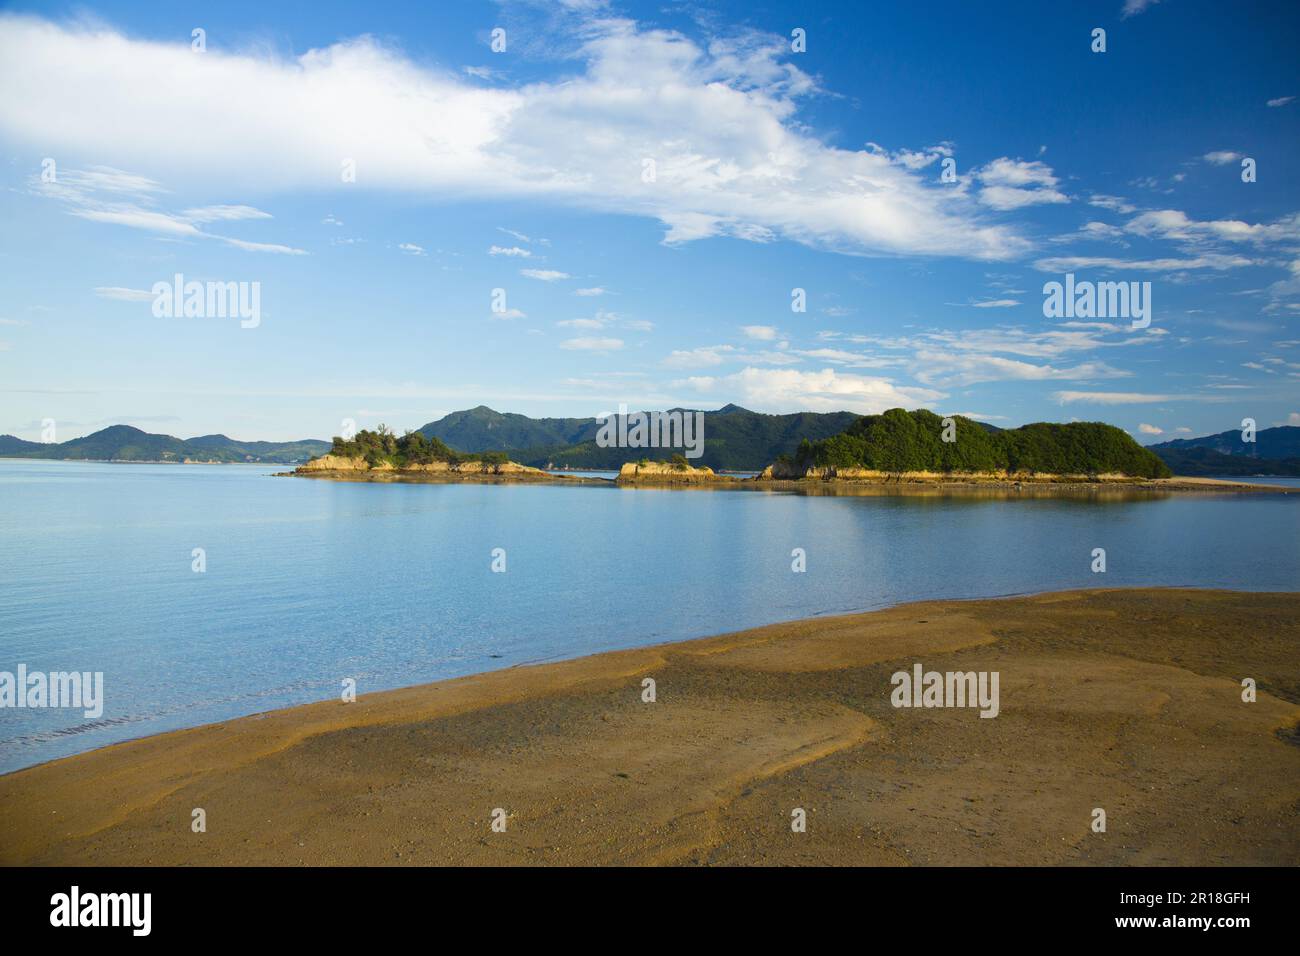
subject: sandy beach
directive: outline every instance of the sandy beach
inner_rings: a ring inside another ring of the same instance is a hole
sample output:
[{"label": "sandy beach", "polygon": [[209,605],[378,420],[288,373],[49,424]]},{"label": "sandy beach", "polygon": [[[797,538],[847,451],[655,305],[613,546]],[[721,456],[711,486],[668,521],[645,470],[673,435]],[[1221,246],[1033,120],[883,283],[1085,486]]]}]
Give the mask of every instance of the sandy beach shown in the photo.
[{"label": "sandy beach", "polygon": [[[0,862],[10,865],[444,864],[1295,865],[1300,861],[1300,598],[1298,594],[1168,590],[1079,591],[975,602],[926,602],[860,615],[817,618],[698,640],[496,672],[341,701],[329,701],[124,743],[0,777]],[[1000,712],[989,720],[969,707],[895,708],[890,676],[918,663],[927,670],[999,673]],[[1258,700],[1243,703],[1241,681],[1248,676],[1258,684]],[[806,832],[791,832],[795,808],[806,811]],[[1092,831],[1095,808],[1106,810],[1106,832]],[[206,813],[206,833],[190,828],[195,808]],[[494,809],[505,810],[505,833],[491,828]],[[645,678],[655,681],[655,702],[642,701]]]}]

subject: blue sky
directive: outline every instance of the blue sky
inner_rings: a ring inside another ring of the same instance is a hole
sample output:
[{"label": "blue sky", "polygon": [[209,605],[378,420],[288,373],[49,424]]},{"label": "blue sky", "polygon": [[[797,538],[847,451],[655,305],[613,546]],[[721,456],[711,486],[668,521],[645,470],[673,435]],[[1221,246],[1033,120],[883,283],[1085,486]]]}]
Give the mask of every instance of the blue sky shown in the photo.
[{"label": "blue sky", "polygon": [[[1164,2],[843,5],[572,3],[352,4],[9,4],[0,16],[0,289],[0,431],[36,440],[50,418],[61,441],[119,421],[186,437],[218,431],[249,440],[331,436],[345,419],[406,429],[478,403],[533,415],[595,415],[618,406],[715,408],[732,401],[761,411],[916,408],[971,414],[1006,427],[1037,420],[1106,420],[1149,442],[1237,427],[1300,423],[1300,62],[1293,51],[1300,18],[1296,4]],[[1152,322],[1138,329],[1125,317],[1045,318],[1043,285],[1069,273],[1088,281],[1151,282]],[[179,273],[188,281],[259,283],[261,320],[155,316],[153,287]],[[792,289],[806,290],[806,312],[792,312]],[[1106,30],[1106,52],[1091,52],[1096,27]],[[806,52],[791,50],[792,30],[805,31]],[[491,50],[493,28],[505,30],[506,50]],[[1256,181],[1241,181],[1245,158],[1255,160]]]}]

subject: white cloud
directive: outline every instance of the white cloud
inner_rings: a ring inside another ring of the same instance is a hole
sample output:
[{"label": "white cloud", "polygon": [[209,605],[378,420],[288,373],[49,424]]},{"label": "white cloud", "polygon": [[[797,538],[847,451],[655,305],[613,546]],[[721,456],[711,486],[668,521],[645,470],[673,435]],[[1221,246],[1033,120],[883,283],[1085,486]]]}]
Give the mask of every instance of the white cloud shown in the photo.
[{"label": "white cloud", "polygon": [[503,247],[494,244],[489,247],[488,254],[494,256],[501,256],[527,258],[532,256],[532,251],[516,246],[510,247]]},{"label": "white cloud", "polygon": [[1089,198],[1089,204],[1094,206],[1125,214],[1135,212],[1137,207],[1120,197],[1102,194],[1095,194]]},{"label": "white cloud", "polygon": [[774,340],[778,337],[778,331],[774,326],[753,325],[741,327],[742,332],[749,338],[759,340],[769,341]]},{"label": "white cloud", "polygon": [[418,245],[411,243],[402,243],[397,247],[406,254],[416,256],[424,256],[425,252],[424,248]]},{"label": "white cloud", "polygon": [[594,351],[603,352],[616,351],[622,349],[624,343],[622,339],[605,337],[580,337],[566,340],[560,343],[560,348],[570,350]]},{"label": "white cloud", "polygon": [[1144,12],[1152,6],[1160,2],[1160,0],[1125,0],[1121,13],[1121,19],[1126,19]]},{"label": "white cloud", "polygon": [[198,237],[203,234],[192,222],[164,213],[135,208],[103,209],[83,209],[71,209],[71,215],[93,221],[120,225],[178,236]]},{"label": "white cloud", "polygon": [[1058,180],[1050,167],[1040,161],[1023,161],[1001,157],[974,171],[973,176],[983,184],[978,196],[980,202],[1000,211],[1012,210],[1031,205],[1069,203],[1069,198],[1057,190]]},{"label": "white cloud", "polygon": [[719,365],[729,358],[730,354],[737,351],[734,346],[727,345],[708,346],[687,350],[674,350],[664,359],[662,364],[666,367],[684,369],[709,367]]},{"label": "white cloud", "polygon": [[1267,100],[1267,106],[1271,108],[1281,107],[1287,105],[1295,100],[1296,96],[1290,95]]},{"label": "white cloud", "polygon": [[215,221],[257,219],[272,218],[270,214],[251,206],[243,205],[214,205],[185,210],[181,215],[193,222],[207,223]]},{"label": "white cloud", "polygon": [[1217,165],[1227,165],[1238,161],[1243,158],[1242,154],[1234,151],[1213,151],[1205,154],[1202,158],[1207,162]]},{"label": "white cloud", "polygon": [[1126,246],[1128,244],[1123,241],[1126,235],[1123,229],[1098,221],[1089,221],[1073,233],[1053,237],[1051,241],[1055,243],[1067,243],[1079,241],[1116,241]]},{"label": "white cloud", "polygon": [[307,255],[307,251],[280,244],[264,243],[253,242],[229,237],[215,237],[228,244],[247,251],[263,252],[292,255]]},{"label": "white cloud", "polygon": [[972,306],[976,308],[1004,308],[1017,306],[1021,304],[1020,300],[1008,299],[999,299],[995,300],[990,300],[972,303]]},{"label": "white cloud", "polygon": [[1217,240],[1232,242],[1248,241],[1258,243],[1300,241],[1300,214],[1292,214],[1269,224],[1253,224],[1240,220],[1193,220],[1180,210],[1165,209],[1145,212],[1129,221],[1124,227],[1127,232],[1143,236],[1186,242],[1196,242]]},{"label": "white cloud", "polygon": [[701,392],[724,394],[731,400],[754,410],[774,412],[849,410],[861,414],[874,414],[896,407],[927,407],[944,398],[945,394],[929,389],[897,386],[890,379],[842,373],[832,369],[809,371],[747,367],[740,371],[724,377],[696,377],[674,384],[694,388]]},{"label": "white cloud", "polygon": [[568,274],[560,271],[552,270],[530,269],[522,269],[519,274],[527,277],[547,282],[552,282],[572,277]]},{"label": "white cloud", "polygon": [[1253,265],[1254,261],[1246,257],[1215,254],[1208,254],[1187,258],[1176,258],[1168,257],[1156,259],[1139,260],[1108,257],[1056,257],[1037,260],[1034,264],[1035,269],[1048,272],[1066,272],[1089,268],[1144,271],[1175,271],[1200,269],[1223,270]]},{"label": "white cloud", "polygon": [[[35,175],[29,180],[32,192],[37,195],[63,203],[69,214],[86,220],[158,233],[177,239],[214,239],[245,250],[302,255],[306,251],[279,244],[260,243],[204,232],[198,225],[212,222],[272,218],[269,214],[248,205],[216,205],[193,208],[180,213],[170,213],[151,208],[162,189],[154,180],[109,167],[97,166],[88,170],[66,169],[57,171],[56,178],[48,182]],[[3,20],[0,16],[0,48],[3,48]]]},{"label": "white cloud", "polygon": [[962,387],[983,382],[1006,381],[1039,381],[1056,380],[1079,381],[1107,378],[1123,377],[1129,374],[1100,362],[1085,362],[1073,367],[1056,367],[1049,364],[1036,364],[1022,360],[987,354],[958,354],[947,352],[923,350],[917,352],[914,358],[916,364],[914,373],[918,381],[925,384],[946,387]]},{"label": "white cloud", "polygon": [[152,301],[155,297],[151,291],[119,287],[96,287],[93,291],[99,297],[123,301]]},{"label": "white cloud", "polygon": [[1166,394],[1068,391],[1057,391],[1052,397],[1063,404],[1078,402],[1107,405],[1142,404],[1151,404],[1171,401],[1194,400],[1196,396],[1187,396]]},{"label": "white cloud", "polygon": [[575,295],[586,297],[600,296],[606,294],[607,290],[602,287],[590,287],[588,288],[581,288],[574,291]]},{"label": "white cloud", "polygon": [[[671,243],[721,235],[761,242],[777,237],[844,252],[918,254],[1001,260],[1022,254],[1029,245],[1014,227],[983,222],[977,202],[876,151],[835,148],[808,131],[796,116],[800,103],[817,87],[789,58],[788,37],[752,32],[697,42],[673,31],[641,28],[627,19],[587,15],[564,38],[579,66],[560,81],[490,88],[457,72],[420,65],[370,37],[347,41],[287,58],[262,51],[191,53],[188,40],[164,43],[126,37],[108,27],[60,25],[25,16],[0,17],[0,133],[21,144],[97,156],[211,187],[273,190],[400,190],[440,198],[527,197],[607,212],[651,216],[666,224]],[[983,204],[1012,209],[1029,201],[994,189]],[[341,184],[340,162],[355,160],[356,182]],[[642,158],[656,159],[656,181],[642,182]],[[1040,184],[1032,202],[1064,201]]]},{"label": "white cloud", "polygon": [[1138,427],[1139,431],[1143,434],[1152,435],[1159,435],[1163,434],[1163,430],[1156,426],[1144,423],[1140,423]]},{"label": "white cloud", "polygon": [[604,322],[597,319],[581,318],[576,319],[558,321],[556,326],[586,330],[596,330],[604,327]]}]

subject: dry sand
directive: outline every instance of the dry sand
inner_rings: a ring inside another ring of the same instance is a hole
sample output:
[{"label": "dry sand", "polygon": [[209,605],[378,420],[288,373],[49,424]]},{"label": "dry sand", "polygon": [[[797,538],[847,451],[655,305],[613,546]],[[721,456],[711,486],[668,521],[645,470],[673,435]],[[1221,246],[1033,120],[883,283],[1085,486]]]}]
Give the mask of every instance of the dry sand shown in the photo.
[{"label": "dry sand", "polygon": [[[1300,595],[1176,590],[1073,591],[997,601],[919,603],[868,614],[807,620],[712,638],[502,671],[339,702],[320,703],[130,742],[0,777],[0,862],[11,864],[776,864],[943,865],[1300,864]],[[920,661],[927,670],[999,671],[1001,713],[989,720],[970,709],[894,709],[889,676]],[[492,832],[490,814],[499,806],[509,813],[506,833]],[[1241,701],[1242,677],[1258,681],[1258,701]],[[642,678],[657,681],[657,702],[642,703]],[[807,833],[791,832],[791,810],[807,812]],[[207,813],[207,833],[191,832],[191,811]],[[1107,813],[1107,833],[1089,828],[1097,806]]]}]

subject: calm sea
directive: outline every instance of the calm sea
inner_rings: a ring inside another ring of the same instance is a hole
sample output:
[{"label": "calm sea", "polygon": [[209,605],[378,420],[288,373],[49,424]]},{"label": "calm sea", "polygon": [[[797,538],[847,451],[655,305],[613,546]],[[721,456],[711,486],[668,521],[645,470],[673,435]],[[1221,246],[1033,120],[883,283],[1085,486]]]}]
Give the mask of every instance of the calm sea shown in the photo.
[{"label": "calm sea", "polygon": [[[526,663],[698,636],[808,616],[871,609],[918,599],[983,597],[1078,587],[1163,585],[1294,591],[1300,583],[1300,495],[1169,497],[1155,500],[965,497],[832,496],[575,487],[365,484],[271,477],[277,467],[140,465],[0,460],[0,671],[103,671],[105,708],[97,720],[70,709],[0,709],[0,770],[9,770],[133,737],[338,696],[343,678],[354,678],[361,693]],[[1108,572],[1091,573],[1091,551],[1106,548]],[[796,547],[806,551],[806,573],[790,570]],[[490,570],[496,548],[505,549],[505,573]],[[206,572],[193,571],[196,548],[204,549]]]}]

